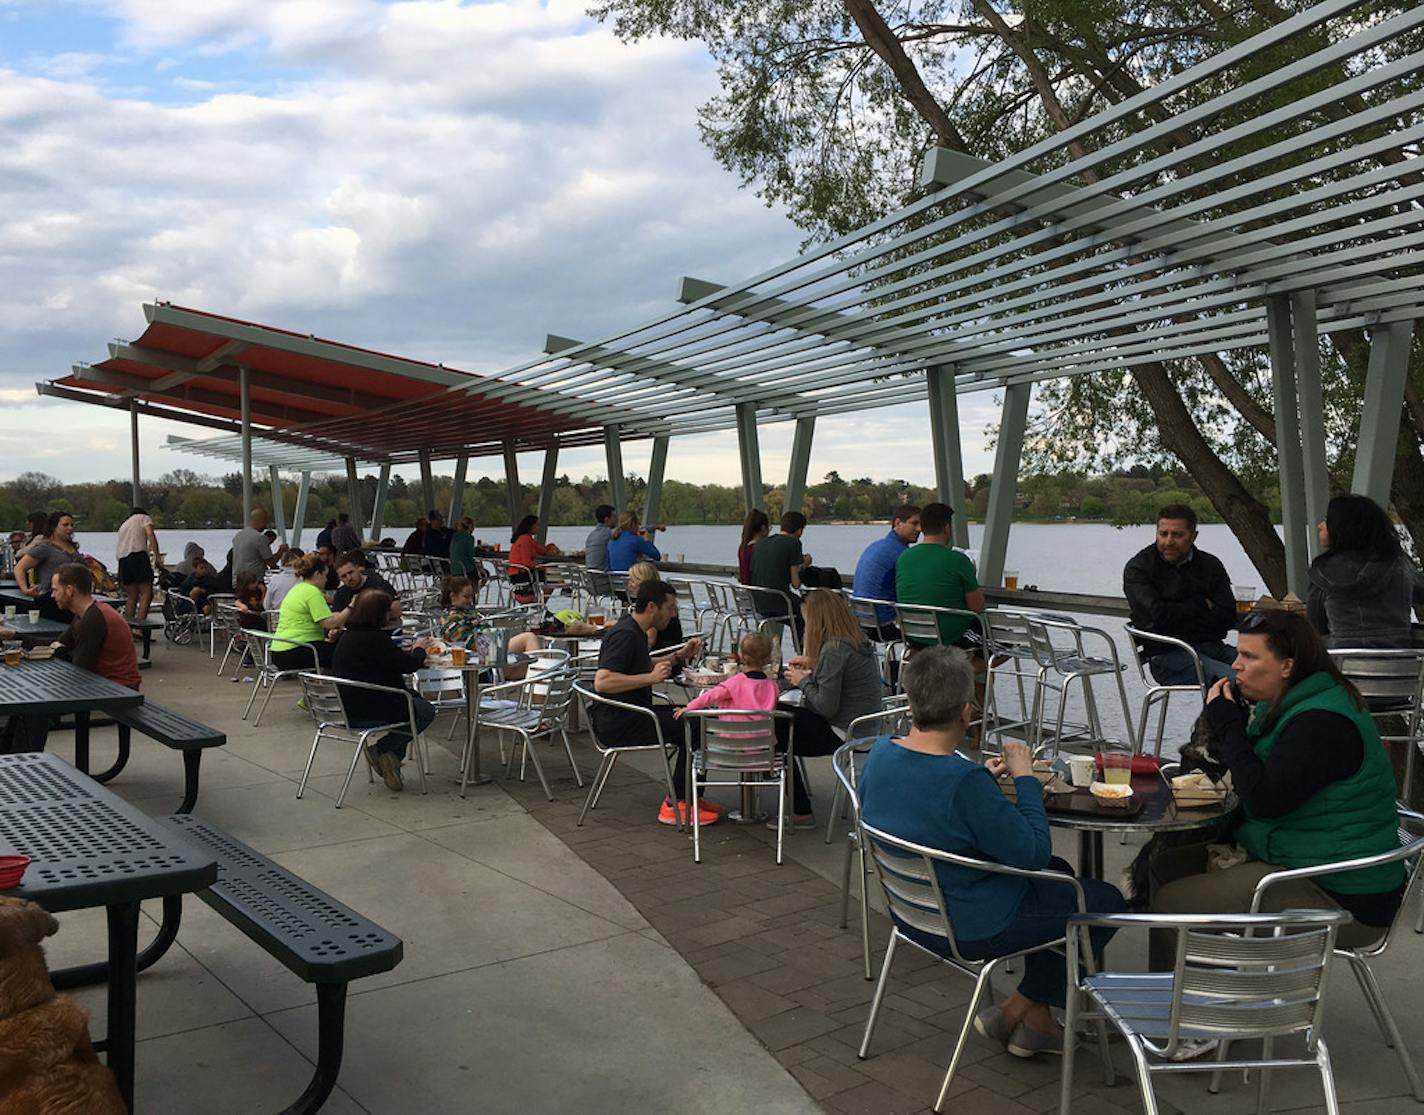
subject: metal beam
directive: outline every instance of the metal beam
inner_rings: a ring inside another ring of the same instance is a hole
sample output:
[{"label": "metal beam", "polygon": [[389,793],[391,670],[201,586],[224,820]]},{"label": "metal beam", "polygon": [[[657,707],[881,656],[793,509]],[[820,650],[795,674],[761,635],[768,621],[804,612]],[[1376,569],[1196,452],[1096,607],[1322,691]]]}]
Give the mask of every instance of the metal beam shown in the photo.
[{"label": "metal beam", "polygon": [[1272,295],[1266,301],[1272,377],[1288,591],[1305,598],[1309,550],[1305,531],[1310,525],[1307,519],[1305,487],[1305,465],[1302,449],[1298,398],[1295,381],[1296,359],[1289,295]]},{"label": "metal beam", "polygon": [[429,453],[421,452],[418,456],[422,493],[422,500],[421,517],[425,516],[429,510],[435,509],[435,498],[431,459]]},{"label": "metal beam", "polygon": [[663,486],[670,438],[664,434],[653,439],[653,443],[642,519],[649,528],[659,525],[660,514],[661,492]]},{"label": "metal beam", "polygon": [[937,493],[940,501],[953,508],[952,537],[955,547],[966,548],[970,546],[957,398],[953,367],[936,366],[927,369],[927,384],[931,435]]},{"label": "metal beam", "polygon": [[1011,523],[1014,515],[1019,467],[1026,427],[1031,388],[1028,384],[1012,384],[1005,389],[983,540],[981,547],[978,575],[981,584],[995,588],[1002,583]]},{"label": "metal beam", "polygon": [[546,448],[538,500],[537,514],[539,519],[538,539],[541,543],[546,542],[556,486],[559,446],[555,443]]},{"label": "metal beam", "polygon": [[507,503],[511,528],[516,525],[524,513],[522,491],[519,481],[517,451],[513,441],[505,441],[503,449]]},{"label": "metal beam", "polygon": [[449,525],[454,526],[463,516],[463,499],[468,467],[468,454],[460,454],[456,459],[456,464],[452,487],[449,517]]},{"label": "metal beam", "polygon": [[377,487],[373,504],[370,537],[379,541],[384,532],[386,506],[388,495],[391,467],[389,463],[383,463],[379,469]]},{"label": "metal beam", "polygon": [[744,514],[762,506],[763,490],[756,410],[756,403],[743,403],[736,407],[737,432],[743,496]]},{"label": "metal beam", "polygon": [[793,439],[782,511],[803,511],[815,424],[815,415],[797,419]]},{"label": "metal beam", "polygon": [[240,370],[239,389],[239,404],[241,429],[243,522],[246,527],[253,512],[251,403],[247,369],[244,365]]},{"label": "metal beam", "polygon": [[269,477],[274,525],[281,543],[288,543],[283,489],[281,483],[279,466],[271,465],[269,469]]},{"label": "metal beam", "polygon": [[129,406],[131,430],[132,506],[142,506],[140,456],[139,431],[139,414],[137,400],[131,400]]},{"label": "metal beam", "polygon": [[359,479],[357,464],[354,458],[347,458],[345,462],[347,479],[349,512],[351,524],[356,531],[358,536],[365,540]]},{"label": "metal beam", "polygon": [[300,477],[293,517],[292,539],[291,545],[297,548],[301,547],[303,533],[306,518],[311,475],[310,471],[302,470]]},{"label": "metal beam", "polygon": [[1389,507],[1393,473],[1396,459],[1414,322],[1402,321],[1376,327],[1372,332],[1370,354],[1351,489],[1353,493],[1366,495],[1382,507]]},{"label": "metal beam", "polygon": [[1311,560],[1322,551],[1315,525],[1324,519],[1329,496],[1329,481],[1325,438],[1323,393],[1321,379],[1319,339],[1315,291],[1302,290],[1290,295],[1293,341],[1303,464],[1303,481],[1305,505],[1305,521],[1303,527],[1307,552]]},{"label": "metal beam", "polygon": [[621,428],[617,425],[604,426],[605,457],[609,480],[610,502],[620,513],[627,509],[626,480],[621,452]]}]

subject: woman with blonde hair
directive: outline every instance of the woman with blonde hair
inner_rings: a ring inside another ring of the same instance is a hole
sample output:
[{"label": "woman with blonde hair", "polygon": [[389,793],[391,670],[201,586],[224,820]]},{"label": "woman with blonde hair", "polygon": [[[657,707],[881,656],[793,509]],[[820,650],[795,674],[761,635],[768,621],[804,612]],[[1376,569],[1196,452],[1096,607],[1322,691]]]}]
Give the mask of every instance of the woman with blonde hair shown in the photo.
[{"label": "woman with blonde hair", "polygon": [[[802,702],[794,714],[796,754],[805,757],[831,754],[845,741],[851,720],[881,710],[883,689],[878,660],[842,594],[828,589],[816,589],[807,595],[801,607],[805,622],[804,653],[792,659],[785,672],[790,683],[802,692]],[[806,829],[813,825],[809,795],[800,779],[793,779],[793,825]],[[788,735],[785,721],[778,721],[777,728],[784,744]]]},{"label": "woman with blonde hair", "polygon": [[639,516],[631,511],[624,511],[618,518],[618,535],[610,540],[607,547],[609,572],[626,572],[642,557],[654,562],[662,560],[662,555],[656,546],[641,533]]}]

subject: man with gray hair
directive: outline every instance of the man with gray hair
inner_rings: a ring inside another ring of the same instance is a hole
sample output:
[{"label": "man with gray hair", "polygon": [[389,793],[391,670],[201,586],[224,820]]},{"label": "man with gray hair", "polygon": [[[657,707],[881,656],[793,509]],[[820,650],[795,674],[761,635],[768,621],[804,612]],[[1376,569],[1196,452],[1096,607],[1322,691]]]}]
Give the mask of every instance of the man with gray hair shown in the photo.
[{"label": "man with gray hair", "polygon": [[[867,826],[922,846],[1015,868],[1072,873],[1068,863],[1053,856],[1041,785],[1033,775],[1031,752],[1024,743],[1006,742],[1002,756],[988,758],[982,766],[958,754],[973,712],[974,668],[962,649],[936,646],[921,650],[903,667],[900,679],[909,701],[913,728],[903,739],[876,739],[860,775],[861,816]],[[1009,875],[936,861],[935,870],[959,953],[967,959],[988,959],[1022,951],[1063,936],[1068,916],[1078,911],[1075,888],[1045,879]],[[1020,1057],[1062,1051],[1062,1031],[1049,1009],[1065,1005],[1066,977],[1061,955],[1043,950],[1023,957],[1024,974],[1017,990],[1001,1004],[982,1011],[974,1021],[976,1031]],[[1122,894],[1110,884],[1087,878],[1081,881],[1088,912],[1117,913],[1126,909]],[[896,922],[895,934],[940,955],[948,955],[947,937]],[[1099,953],[1111,934],[1092,930],[1093,950]],[[1008,799],[998,783],[1005,775],[1013,780],[1014,800]]]}]

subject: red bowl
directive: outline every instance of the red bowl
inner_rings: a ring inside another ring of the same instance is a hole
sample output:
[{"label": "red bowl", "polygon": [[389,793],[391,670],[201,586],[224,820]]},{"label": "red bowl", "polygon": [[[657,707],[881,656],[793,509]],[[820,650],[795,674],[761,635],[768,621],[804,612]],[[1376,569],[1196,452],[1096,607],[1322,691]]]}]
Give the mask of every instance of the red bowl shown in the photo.
[{"label": "red bowl", "polygon": [[0,890],[7,890],[19,886],[27,868],[31,861],[30,857],[23,855],[0,855]]}]

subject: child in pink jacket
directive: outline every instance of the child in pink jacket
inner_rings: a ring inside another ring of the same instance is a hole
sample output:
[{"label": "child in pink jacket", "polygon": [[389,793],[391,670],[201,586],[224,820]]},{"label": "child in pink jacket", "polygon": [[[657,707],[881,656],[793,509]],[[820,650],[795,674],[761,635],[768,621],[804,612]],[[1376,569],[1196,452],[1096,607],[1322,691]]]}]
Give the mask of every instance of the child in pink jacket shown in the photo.
[{"label": "child in pink jacket", "polygon": [[775,708],[780,693],[776,680],[766,676],[765,669],[771,658],[771,643],[768,636],[754,632],[743,636],[739,645],[740,671],[688,703],[685,710],[694,710],[712,707],[730,709],[759,710],[771,710]]}]

